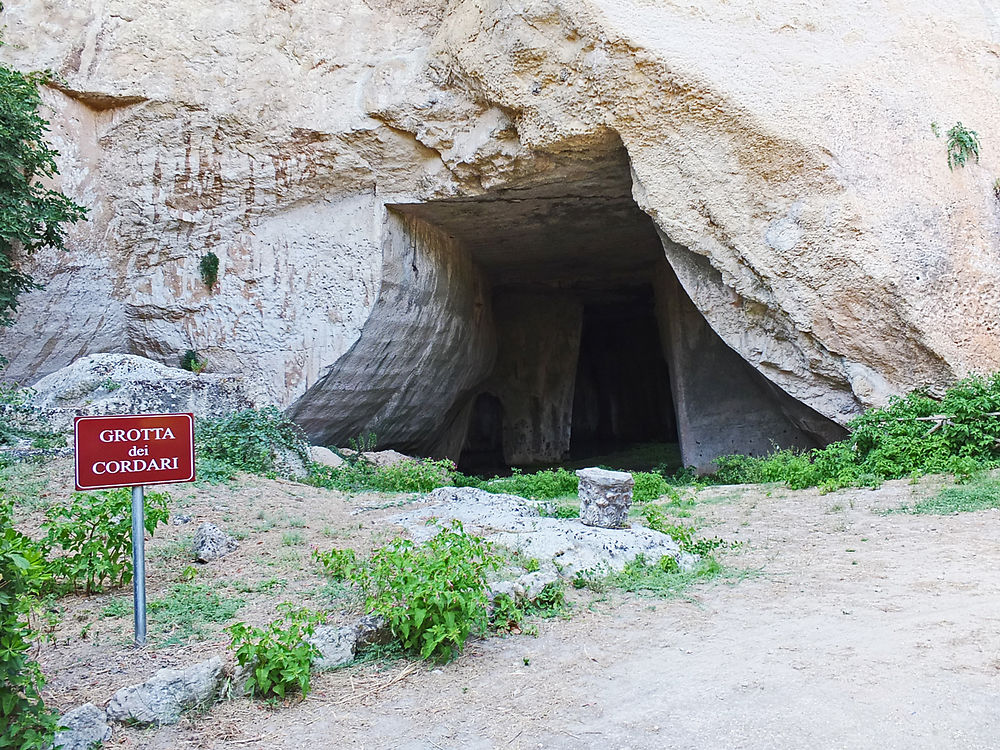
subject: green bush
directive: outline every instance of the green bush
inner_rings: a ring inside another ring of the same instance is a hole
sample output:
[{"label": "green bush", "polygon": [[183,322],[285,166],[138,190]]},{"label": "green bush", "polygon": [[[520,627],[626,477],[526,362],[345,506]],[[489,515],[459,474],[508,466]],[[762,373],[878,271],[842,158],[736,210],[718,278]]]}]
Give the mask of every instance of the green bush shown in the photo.
[{"label": "green bush", "polygon": [[38,664],[28,656],[36,635],[30,626],[30,618],[50,580],[50,576],[42,548],[12,527],[10,502],[0,496],[0,748],[16,748],[20,750],[39,750],[48,746],[58,726],[57,715],[46,708],[41,694],[45,681]]},{"label": "green bush", "polygon": [[236,650],[236,660],[240,666],[253,668],[243,690],[260,697],[283,699],[289,691],[298,689],[303,699],[308,695],[310,687],[310,668],[312,660],[321,653],[316,647],[306,641],[325,620],[324,615],[302,608],[296,608],[292,603],[282,603],[277,606],[281,616],[263,628],[252,627],[240,622],[226,629],[232,636],[231,646]]},{"label": "green bush", "polygon": [[632,476],[634,481],[633,494],[633,501],[637,503],[643,503],[655,500],[665,495],[675,498],[679,497],[677,493],[661,474],[652,472],[634,472]]},{"label": "green bush", "polygon": [[207,361],[199,356],[198,352],[193,349],[188,349],[180,356],[179,363],[181,368],[187,371],[199,374],[203,372],[207,366]]},{"label": "green bush", "polygon": [[[131,493],[128,487],[89,493],[73,493],[71,505],[51,506],[46,512],[47,519],[42,525],[47,532],[44,542],[47,549],[59,548],[63,554],[57,557],[50,556],[51,571],[56,577],[65,579],[74,590],[82,582],[87,594],[96,591],[107,580],[113,585],[122,585],[132,580]],[[169,516],[167,505],[169,498],[165,493],[145,492],[145,530],[152,535],[157,525],[165,523]]]},{"label": "green bush", "polygon": [[385,618],[395,636],[406,649],[419,653],[420,657],[447,661],[459,654],[470,634],[485,631],[487,624],[487,572],[500,568],[501,560],[481,538],[465,533],[460,522],[454,521],[430,540],[418,546],[407,540],[397,539],[387,546],[377,550],[361,574],[362,585],[367,593],[366,606],[369,612]]},{"label": "green bush", "polygon": [[64,248],[65,224],[79,221],[86,217],[86,209],[59,192],[49,188],[49,180],[58,173],[55,160],[58,153],[45,143],[49,125],[38,113],[41,103],[38,87],[47,80],[47,75],[38,73],[24,74],[0,65],[0,197],[0,326],[10,326],[21,293],[41,287],[26,273],[15,267],[15,250],[29,254],[42,247]]},{"label": "green bush", "polygon": [[328,551],[314,550],[311,555],[312,559],[319,563],[325,575],[335,581],[343,581],[352,580],[360,571],[361,565],[358,561],[354,550],[348,549],[341,550],[333,549]]},{"label": "green bush", "polygon": [[210,251],[200,258],[199,269],[202,281],[210,291],[216,283],[218,278],[219,260],[218,256],[213,252]]},{"label": "green bush", "polygon": [[337,467],[313,465],[308,482],[316,486],[348,492],[429,492],[437,488],[455,484],[458,475],[454,464],[449,460],[412,460],[402,461],[390,466],[379,466],[365,459],[352,456],[348,461]]},{"label": "green bush", "polygon": [[816,486],[831,489],[848,486],[876,486],[884,480],[933,473],[953,473],[965,480],[975,471],[1000,465],[1000,373],[987,378],[975,376],[960,381],[939,400],[919,391],[891,400],[886,407],[867,411],[848,423],[849,436],[824,448],[800,454],[789,451],[780,451],[763,458],[734,456],[718,459],[719,470],[713,477],[716,481],[735,482],[783,481],[793,488]]},{"label": "green bush", "polygon": [[560,468],[553,470],[544,470],[529,474],[523,474],[519,469],[514,469],[510,477],[496,477],[480,482],[468,481],[469,485],[478,487],[492,493],[510,494],[536,500],[547,500],[576,495],[578,491],[578,478],[575,473]]},{"label": "green bush", "polygon": [[199,420],[196,435],[196,449],[200,459],[210,459],[227,464],[237,470],[260,474],[276,473],[280,472],[279,454],[290,451],[301,458],[305,465],[309,466],[308,442],[301,428],[285,416],[273,405],[259,409],[250,409],[237,412],[221,418]]}]

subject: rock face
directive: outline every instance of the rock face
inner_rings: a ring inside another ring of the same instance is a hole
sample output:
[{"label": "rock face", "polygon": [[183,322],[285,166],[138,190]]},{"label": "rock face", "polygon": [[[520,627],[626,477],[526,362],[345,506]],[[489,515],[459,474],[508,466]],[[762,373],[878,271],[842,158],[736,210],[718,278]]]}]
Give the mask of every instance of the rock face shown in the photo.
[{"label": "rock face", "polygon": [[114,721],[142,725],[160,725],[176,723],[185,710],[209,704],[216,698],[223,680],[223,663],[220,656],[184,669],[161,669],[147,682],[117,690],[106,708],[108,718]]},{"label": "rock face", "polygon": [[72,429],[73,417],[112,414],[192,412],[199,416],[218,416],[254,406],[258,401],[253,395],[254,385],[237,376],[197,374],[132,355],[94,354],[77,360],[72,364],[45,377],[34,384],[31,404],[44,413],[55,430]]},{"label": "rock face", "polygon": [[[968,372],[1000,370],[996,323],[1000,284],[1000,205],[991,188],[1000,170],[999,19],[989,2],[915,0],[903,8],[839,0],[806,6],[792,0],[635,3],[624,0],[374,0],[220,1],[209,10],[191,0],[151,7],[137,0],[64,4],[29,0],[6,6],[3,59],[23,69],[53,69],[58,82],[44,90],[62,174],[58,186],[91,209],[90,220],[73,229],[69,253],[39,252],[27,267],[47,288],[25,296],[16,325],[0,334],[10,380],[33,381],[95,351],[129,352],[170,363],[188,347],[203,353],[214,372],[243,372],[304,423],[315,441],[332,445],[373,429],[387,447],[458,457],[481,393],[501,401],[503,454],[547,459],[565,450],[577,372],[572,353],[595,315],[652,291],[685,462],[704,464],[719,450],[822,443],[860,409],[917,386],[939,389]],[[945,131],[959,121],[979,132],[980,160],[950,171]],[[571,299],[528,327],[503,313],[507,300],[557,293]],[[219,282],[210,291],[198,276],[199,259],[210,250],[220,257]],[[549,319],[566,331],[563,354],[545,347]],[[703,343],[713,355],[706,389],[697,355]],[[507,342],[522,340],[529,360],[506,357]],[[705,420],[698,406],[725,397]],[[705,436],[722,428],[727,434],[707,447]],[[583,310],[575,333],[570,308]]]},{"label": "rock face", "polygon": [[628,516],[632,503],[632,491],[634,484],[632,475],[626,472],[603,470],[599,468],[589,468],[575,471],[579,479],[580,519],[586,525],[613,529],[629,527]]}]

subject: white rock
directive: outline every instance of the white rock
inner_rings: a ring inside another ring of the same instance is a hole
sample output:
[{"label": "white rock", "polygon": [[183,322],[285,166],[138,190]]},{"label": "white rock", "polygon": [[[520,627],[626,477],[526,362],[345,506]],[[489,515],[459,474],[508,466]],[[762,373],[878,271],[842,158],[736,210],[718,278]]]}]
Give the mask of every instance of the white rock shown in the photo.
[{"label": "white rock", "polygon": [[107,723],[107,716],[105,711],[90,703],[86,703],[60,717],[59,724],[68,728],[56,733],[53,742],[53,750],[90,750],[112,738],[112,729]]},{"label": "white rock", "polygon": [[328,448],[321,446],[310,446],[309,451],[311,461],[317,464],[334,468],[341,466],[345,460]]},{"label": "white rock", "polygon": [[200,562],[207,563],[221,558],[238,548],[238,541],[233,537],[220,529],[214,524],[206,522],[201,524],[195,532],[192,548],[195,559]]},{"label": "white rock", "polygon": [[106,710],[109,720],[125,723],[143,725],[160,725],[177,723],[183,711],[211,704],[215,700],[223,680],[223,661],[219,656],[183,669],[160,669],[149,681],[118,690],[109,702]]}]

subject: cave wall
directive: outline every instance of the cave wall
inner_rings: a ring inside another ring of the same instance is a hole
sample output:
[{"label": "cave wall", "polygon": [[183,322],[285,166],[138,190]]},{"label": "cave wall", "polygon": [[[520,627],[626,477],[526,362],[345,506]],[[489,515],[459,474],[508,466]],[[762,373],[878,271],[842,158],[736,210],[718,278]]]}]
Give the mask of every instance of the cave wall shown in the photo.
[{"label": "cave wall", "polygon": [[504,292],[495,296],[493,309],[498,335],[497,364],[484,390],[496,395],[503,408],[503,453],[508,464],[517,465],[557,462],[565,458],[570,449],[575,381],[582,323],[583,304],[576,296],[563,293]]},{"label": "cave wall", "polygon": [[382,283],[374,309],[357,342],[288,411],[317,445],[346,445],[349,439],[374,431],[380,443],[426,455],[457,455],[464,432],[472,389],[491,372],[497,348],[487,281],[454,239],[419,218],[391,213],[387,211]]},{"label": "cave wall", "polygon": [[798,449],[819,447],[844,435],[843,429],[775,388],[734,351],[715,333],[687,295],[672,268],[665,263],[658,268],[655,279],[656,311],[663,350],[668,360],[678,436],[683,464],[705,474],[714,471],[714,458],[729,454],[764,456],[776,447]]}]

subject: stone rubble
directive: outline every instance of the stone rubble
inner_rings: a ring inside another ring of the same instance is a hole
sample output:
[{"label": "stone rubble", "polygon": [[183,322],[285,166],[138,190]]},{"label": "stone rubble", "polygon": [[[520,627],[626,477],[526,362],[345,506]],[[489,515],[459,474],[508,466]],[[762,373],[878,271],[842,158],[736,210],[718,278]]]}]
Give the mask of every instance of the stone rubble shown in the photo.
[{"label": "stone rubble", "polygon": [[647,562],[654,563],[667,554],[679,559],[681,554],[677,543],[667,535],[644,527],[628,529],[611,529],[587,526],[577,519],[542,518],[530,501],[516,496],[490,493],[474,488],[444,487],[429,493],[425,507],[394,516],[391,520],[404,526],[417,542],[423,541],[436,534],[436,527],[426,525],[431,517],[446,522],[451,519],[459,520],[468,531],[474,531],[488,540],[549,564],[563,576],[568,577],[587,571],[620,571],[629,562],[641,554]]}]

